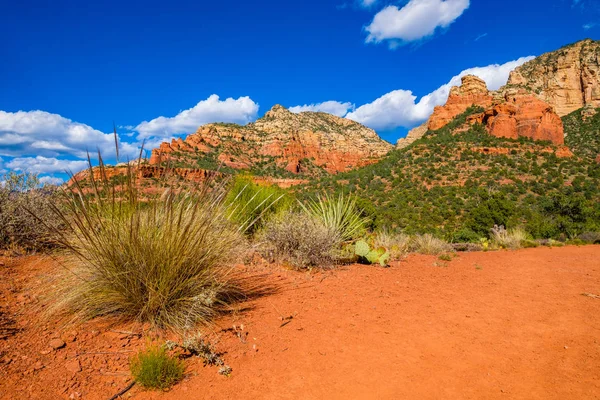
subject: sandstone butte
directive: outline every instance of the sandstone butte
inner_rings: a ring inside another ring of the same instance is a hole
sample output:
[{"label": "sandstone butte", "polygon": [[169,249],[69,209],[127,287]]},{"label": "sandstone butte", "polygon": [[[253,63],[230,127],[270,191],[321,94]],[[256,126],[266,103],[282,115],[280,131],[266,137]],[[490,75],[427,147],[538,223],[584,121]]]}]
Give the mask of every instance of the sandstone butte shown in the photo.
[{"label": "sandstone butte", "polygon": [[[406,138],[399,141],[397,146],[401,148],[406,146],[423,136],[427,131],[440,129],[473,105],[483,107],[485,112],[472,115],[467,119],[470,124],[478,123],[483,124],[491,135],[498,137],[513,138],[526,137],[536,140],[546,140],[560,146],[564,145],[564,130],[561,118],[554,112],[553,107],[524,89],[507,87],[495,92],[490,92],[484,81],[475,76],[469,75],[463,77],[461,87],[452,87],[447,103],[443,106],[437,106],[427,122],[421,126],[411,130]],[[572,152],[562,146],[556,155],[570,156]]]},{"label": "sandstone butte", "polygon": [[587,39],[564,47],[556,51],[546,53],[522,65],[511,72],[506,87],[516,87],[523,88],[534,94],[542,100],[553,106],[557,114],[562,117],[587,105],[600,108],[600,42]]},{"label": "sandstone butte", "polygon": [[[556,116],[561,117],[583,107],[600,107],[600,42],[587,39],[545,54],[526,63],[512,71],[506,85],[495,92],[489,92],[483,81],[473,76],[463,77],[462,86],[452,88],[446,105],[436,108],[428,121],[424,124],[410,131],[406,138],[398,140],[397,147],[402,148],[407,146],[424,135],[428,129],[434,130],[441,128],[472,105],[482,106],[486,111],[484,116],[475,117],[471,121],[483,122],[491,134],[504,137],[512,137],[527,136],[535,139],[548,140],[560,145],[565,141],[560,139],[559,131],[564,131]],[[571,153],[563,149],[559,153],[566,154]]]},{"label": "sandstone butte", "polygon": [[277,104],[261,118],[255,122],[243,126],[232,124],[210,124],[202,126],[194,133],[185,138],[162,143],[159,148],[153,150],[150,160],[150,165],[161,165],[168,160],[176,161],[184,157],[202,157],[207,155],[215,157],[218,162],[235,169],[246,169],[266,160],[274,162],[277,167],[299,175],[310,174],[312,168],[317,167],[333,174],[370,164],[377,161],[389,152],[393,146],[379,138],[376,132],[356,122],[321,112],[308,112],[294,113]]}]

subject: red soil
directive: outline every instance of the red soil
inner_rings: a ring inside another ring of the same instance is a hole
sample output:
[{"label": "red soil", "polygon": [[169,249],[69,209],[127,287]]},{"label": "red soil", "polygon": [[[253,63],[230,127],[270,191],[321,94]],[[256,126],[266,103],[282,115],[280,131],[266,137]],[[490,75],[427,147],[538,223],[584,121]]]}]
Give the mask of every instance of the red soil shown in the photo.
[{"label": "red soil", "polygon": [[[217,322],[220,328],[243,325],[248,335],[244,343],[231,332],[219,332],[218,349],[227,353],[222,357],[234,370],[229,378],[218,375],[216,367],[203,367],[199,359],[188,359],[186,378],[167,393],[145,392],[136,386],[124,396],[136,399],[353,399],[600,399],[600,299],[582,294],[600,295],[600,245],[462,254],[448,263],[431,256],[412,256],[388,269],[369,266],[352,266],[325,273],[307,274],[271,268],[271,280],[284,282],[279,293],[253,301],[253,308]],[[83,325],[73,332],[60,332],[57,326],[39,324],[32,309],[21,313],[23,303],[38,301],[25,288],[43,283],[43,274],[52,272],[53,264],[35,257],[22,259],[12,266],[0,267],[1,310],[9,311],[23,331],[0,341],[0,399],[25,398],[48,399],[70,398],[107,399],[127,384],[127,352],[141,347],[145,341],[109,332],[97,323]],[[48,352],[48,341],[56,335],[67,339],[65,348]],[[81,372],[69,372],[74,357],[80,361]]]}]

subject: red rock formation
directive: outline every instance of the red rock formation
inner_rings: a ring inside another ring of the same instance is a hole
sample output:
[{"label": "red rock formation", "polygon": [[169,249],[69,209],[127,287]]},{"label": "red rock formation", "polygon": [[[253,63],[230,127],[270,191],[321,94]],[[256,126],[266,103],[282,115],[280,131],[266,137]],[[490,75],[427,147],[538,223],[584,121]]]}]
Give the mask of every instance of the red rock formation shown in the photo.
[{"label": "red rock formation", "polygon": [[429,130],[436,130],[441,128],[453,120],[457,116],[465,112],[470,107],[474,105],[480,106],[486,108],[492,105],[493,99],[484,81],[477,77],[472,75],[467,75],[462,78],[462,83],[460,87],[453,87],[450,92],[449,98],[444,106],[436,106],[426,125]]},{"label": "red rock formation", "polygon": [[560,145],[564,144],[564,130],[562,121],[558,115],[554,112],[551,106],[532,95],[521,95],[517,96],[510,96],[505,103],[497,104],[485,111],[482,122],[493,136],[516,139],[519,137],[526,137],[535,140],[545,140]]},{"label": "red rock formation", "polygon": [[[163,178],[167,178],[171,176],[188,181],[197,182],[203,182],[220,175],[218,172],[196,168],[170,168],[154,165],[143,164],[137,165],[137,161],[132,162],[132,167],[138,179]],[[110,179],[116,176],[125,176],[128,172],[128,166],[120,165],[115,167],[106,167],[104,170],[105,178]],[[86,169],[74,175],[68,182],[69,186],[73,185],[75,181],[84,182],[90,178],[89,170]],[[92,170],[94,180],[101,181],[102,177],[100,168],[96,167]]]},{"label": "red rock formation", "polygon": [[261,163],[274,163],[278,167],[296,174],[311,173],[313,167],[321,168],[330,173],[337,173],[376,162],[388,152],[392,146],[383,140],[372,130],[350,120],[323,113],[307,112],[296,114],[278,105],[267,112],[263,118],[245,126],[230,124],[211,124],[200,127],[197,132],[189,136],[184,140],[174,140],[169,143],[162,143],[159,148],[152,151],[150,164],[157,165],[173,156],[173,151],[178,151],[191,158],[200,158],[212,155],[218,161],[229,167],[236,169],[245,169]]},{"label": "red rock formation", "polygon": [[537,96],[542,100],[553,106],[557,114],[561,117],[585,106],[600,107],[600,42],[586,39],[552,52],[544,54],[518,67],[510,74],[507,87],[519,87],[524,88]]},{"label": "red rock formation", "polygon": [[[488,155],[508,155],[515,151],[520,153],[524,153],[528,148],[524,149],[520,148],[492,147],[474,147],[470,150],[477,152]],[[539,151],[546,153],[554,153],[557,157],[562,158],[568,158],[573,156],[573,153],[567,147],[563,146],[559,146],[557,149],[553,148],[544,148]]]},{"label": "red rock formation", "polygon": [[523,89],[513,89],[507,88],[497,92],[488,92],[484,81],[474,76],[465,76],[462,80],[462,86],[452,88],[448,101],[444,106],[436,107],[427,124],[429,130],[440,129],[471,106],[475,105],[485,108],[485,113],[472,115],[467,118],[467,122],[471,124],[478,123],[485,125],[489,133],[495,136],[516,139],[520,137],[526,137],[536,140],[546,140],[558,145],[564,145],[564,130],[562,121],[550,105]]}]

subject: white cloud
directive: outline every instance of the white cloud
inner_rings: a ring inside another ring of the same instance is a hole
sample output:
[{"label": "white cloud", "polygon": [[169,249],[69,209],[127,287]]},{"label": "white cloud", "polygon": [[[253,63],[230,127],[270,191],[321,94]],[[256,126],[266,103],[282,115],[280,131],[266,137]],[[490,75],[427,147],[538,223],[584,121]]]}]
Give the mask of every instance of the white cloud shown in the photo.
[{"label": "white cloud", "polygon": [[589,30],[597,26],[599,24],[595,23],[587,23],[582,26],[584,30]]},{"label": "white cloud", "polygon": [[488,36],[488,35],[487,31],[486,33],[481,34],[477,36],[474,40],[476,42]]},{"label": "white cloud", "polygon": [[199,126],[213,122],[230,122],[244,124],[250,122],[255,119],[260,106],[247,96],[236,99],[231,98],[221,101],[218,96],[213,94],[208,99],[200,101],[197,105],[189,109],[182,111],[174,117],[166,117],[162,116],[149,121],[144,121],[134,128],[139,133],[138,138],[139,140],[153,137],[164,138],[174,135],[195,132]]},{"label": "white cloud", "polygon": [[349,110],[354,110],[354,105],[349,102],[342,103],[337,101],[328,101],[320,103],[290,107],[289,110],[295,113],[298,113],[306,111],[323,112],[335,115],[341,117],[345,116]]},{"label": "white cloud", "polygon": [[446,28],[456,20],[470,6],[470,0],[410,0],[405,6],[400,9],[396,6],[391,5],[386,7],[375,15],[370,25],[365,28],[368,33],[367,42],[379,42],[390,39],[390,46],[394,47],[401,43],[412,42],[433,35],[437,28]]},{"label": "white cloud", "polygon": [[7,162],[5,166],[11,170],[28,172],[38,174],[45,174],[71,172],[76,173],[88,167],[87,161],[79,160],[62,160],[55,158],[49,158],[41,156],[36,157],[25,157],[15,158]]},{"label": "white cloud", "polygon": [[40,183],[43,185],[60,185],[65,182],[62,178],[50,176],[44,176],[39,178]]},{"label": "white cloud", "polygon": [[[113,133],[104,133],[85,124],[72,121],[59,115],[37,110],[31,111],[6,112],[0,110],[0,154],[6,156],[13,156],[38,155],[48,157],[54,157],[64,155],[70,155],[82,158],[86,156],[86,149],[93,153],[98,147],[106,157],[116,154]],[[136,146],[126,143],[120,143],[120,152],[125,155],[135,154]]]},{"label": "white cloud", "polygon": [[367,8],[368,8],[374,5],[379,0],[359,0],[359,3],[362,7]]},{"label": "white cloud", "polygon": [[517,60],[508,62],[504,64],[495,64],[484,67],[478,67],[467,69],[455,76],[447,83],[423,97],[417,102],[417,97],[409,90],[395,90],[384,95],[372,102],[361,106],[346,115],[346,118],[359,122],[375,130],[388,130],[400,127],[410,128],[423,122],[431,115],[435,106],[445,104],[452,86],[460,85],[462,77],[469,74],[478,76],[485,81],[490,90],[496,90],[506,83],[510,72],[517,67],[535,57],[522,57]]}]

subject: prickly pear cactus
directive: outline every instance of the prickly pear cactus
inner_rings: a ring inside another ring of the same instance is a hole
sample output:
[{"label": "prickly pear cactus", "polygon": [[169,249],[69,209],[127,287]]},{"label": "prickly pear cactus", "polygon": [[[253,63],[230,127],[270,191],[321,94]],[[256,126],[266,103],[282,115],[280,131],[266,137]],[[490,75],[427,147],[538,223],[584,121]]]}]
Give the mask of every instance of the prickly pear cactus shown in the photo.
[{"label": "prickly pear cactus", "polygon": [[384,247],[380,247],[375,249],[371,249],[368,243],[363,240],[361,240],[356,243],[355,248],[355,252],[357,256],[359,256],[362,261],[371,264],[379,263],[382,266],[386,266],[390,258],[390,254],[388,250]]},{"label": "prickly pear cactus", "polygon": [[367,258],[368,255],[370,251],[370,247],[367,242],[363,240],[359,240],[355,245],[355,253],[357,256]]}]

